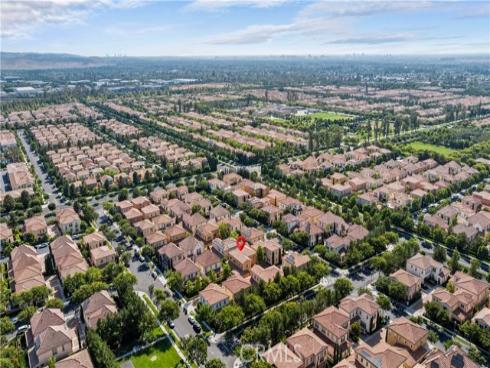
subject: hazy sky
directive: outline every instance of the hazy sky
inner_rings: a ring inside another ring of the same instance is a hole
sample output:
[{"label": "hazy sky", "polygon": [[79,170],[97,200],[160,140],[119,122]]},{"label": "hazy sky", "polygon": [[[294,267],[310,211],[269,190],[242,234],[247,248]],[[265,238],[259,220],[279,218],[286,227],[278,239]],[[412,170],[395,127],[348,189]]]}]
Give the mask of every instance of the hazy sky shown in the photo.
[{"label": "hazy sky", "polygon": [[490,1],[358,1],[222,0],[166,1],[131,0],[91,0],[15,1],[1,0],[1,51],[24,52],[60,52],[87,55],[169,56],[318,54],[331,55],[359,53],[374,54],[427,54],[490,53]]}]

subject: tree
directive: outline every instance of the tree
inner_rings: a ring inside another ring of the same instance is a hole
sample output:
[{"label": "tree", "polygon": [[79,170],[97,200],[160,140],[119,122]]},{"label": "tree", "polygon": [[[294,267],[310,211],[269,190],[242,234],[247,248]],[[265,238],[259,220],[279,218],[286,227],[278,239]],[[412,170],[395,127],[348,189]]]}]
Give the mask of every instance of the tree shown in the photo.
[{"label": "tree", "polygon": [[184,286],[184,282],[181,274],[176,272],[170,272],[167,277],[167,282],[170,289],[179,291],[180,292],[182,291]]},{"label": "tree", "polygon": [[448,324],[450,320],[450,318],[446,309],[439,302],[433,301],[429,302],[424,305],[425,311],[425,315],[430,319],[436,322],[437,323],[444,325]]},{"label": "tree", "polygon": [[216,318],[218,324],[221,331],[224,331],[236,326],[241,323],[244,319],[244,313],[240,306],[233,304],[229,304],[224,307],[217,313]]},{"label": "tree", "polygon": [[166,299],[160,304],[159,318],[164,321],[169,320],[173,320],[179,317],[179,308],[176,302],[170,299]]},{"label": "tree", "polygon": [[216,358],[209,360],[205,363],[205,368],[226,368],[226,366],[220,359]]},{"label": "tree", "polygon": [[434,248],[433,259],[437,261],[442,263],[446,262],[447,258],[447,254],[445,248],[438,244],[436,244]]},{"label": "tree", "polygon": [[18,315],[19,320],[26,322],[30,322],[29,321],[34,314],[35,314],[37,309],[33,306],[28,306],[21,310],[21,311]]},{"label": "tree", "polygon": [[339,299],[341,299],[350,294],[353,290],[353,286],[350,280],[346,278],[342,277],[337,279],[334,284],[334,289]]},{"label": "tree", "polygon": [[110,349],[105,341],[93,330],[89,328],[87,335],[87,343],[89,352],[94,364],[95,368],[115,368],[119,367],[114,354]]},{"label": "tree", "polygon": [[56,207],[55,203],[50,203],[48,204],[48,208],[50,211],[54,211],[56,208]]},{"label": "tree", "polygon": [[207,343],[202,337],[198,336],[192,336],[183,339],[182,342],[184,348],[188,353],[191,360],[196,362],[198,365],[202,365],[206,362],[207,356]]},{"label": "tree", "polygon": [[46,308],[55,308],[62,309],[64,305],[63,301],[61,299],[57,298],[52,298],[48,300],[46,304]]},{"label": "tree", "polygon": [[56,358],[53,356],[51,356],[48,360],[48,368],[55,368],[56,366]]},{"label": "tree", "polygon": [[256,253],[257,257],[257,261],[259,264],[263,264],[265,260],[265,255],[264,250],[262,246],[258,246]]},{"label": "tree", "polygon": [[450,268],[451,273],[455,274],[454,273],[459,270],[459,266],[460,254],[458,250],[456,249],[455,249],[451,258],[448,264]]},{"label": "tree", "polygon": [[29,207],[30,201],[30,197],[29,193],[25,190],[24,189],[21,193],[21,195],[20,199],[22,204],[25,210],[26,209]]},{"label": "tree", "polygon": [[124,189],[120,190],[118,196],[118,201],[120,201],[127,200],[128,196],[128,191],[125,187]]},{"label": "tree", "polygon": [[127,271],[120,273],[114,280],[114,286],[117,291],[119,296],[122,298],[129,292],[133,292],[133,286],[137,281],[136,277],[131,273]]},{"label": "tree", "polygon": [[485,358],[482,354],[476,347],[472,346],[471,346],[468,352],[468,355],[471,360],[478,364],[482,366],[486,363],[486,359]]},{"label": "tree", "polygon": [[282,295],[282,291],[280,287],[274,282],[269,282],[265,287],[264,292],[264,296],[268,304],[272,304],[280,299]]},{"label": "tree", "polygon": [[359,322],[357,321],[351,324],[350,336],[353,341],[356,342],[358,341],[361,334],[361,326]]},{"label": "tree", "polygon": [[15,330],[15,326],[11,319],[9,317],[5,316],[1,318],[0,319],[0,334],[3,335],[9,334]]},{"label": "tree", "polygon": [[218,235],[220,239],[225,239],[229,237],[230,237],[231,232],[230,225],[226,223],[221,223],[219,226],[218,231]]},{"label": "tree", "polygon": [[471,260],[469,272],[471,276],[476,277],[478,277],[478,271],[480,267],[480,261],[476,258],[474,258]]},{"label": "tree", "polygon": [[6,195],[4,199],[3,205],[6,212],[10,212],[15,209],[15,201],[12,196],[8,195]]},{"label": "tree", "polygon": [[263,299],[259,295],[252,293],[245,295],[245,296],[242,303],[244,311],[246,315],[253,315],[262,312],[266,309],[266,305]]},{"label": "tree", "polygon": [[272,366],[267,362],[263,360],[255,360],[250,366],[250,368],[272,368]]},{"label": "tree", "polygon": [[383,310],[390,311],[392,306],[391,307],[391,302],[389,298],[386,295],[379,293],[376,299],[376,301],[378,304]]}]

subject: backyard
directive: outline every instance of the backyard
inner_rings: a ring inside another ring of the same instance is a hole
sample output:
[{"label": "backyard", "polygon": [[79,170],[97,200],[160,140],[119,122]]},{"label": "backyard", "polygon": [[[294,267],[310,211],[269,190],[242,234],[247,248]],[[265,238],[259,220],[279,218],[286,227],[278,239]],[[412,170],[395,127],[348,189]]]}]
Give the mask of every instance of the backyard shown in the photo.
[{"label": "backyard", "polygon": [[[135,368],[151,368],[155,367],[164,368],[170,368],[177,367],[180,362],[180,358],[176,351],[172,346],[168,339],[164,339],[152,346],[132,356],[129,360]],[[122,367],[127,366],[123,362]]]}]

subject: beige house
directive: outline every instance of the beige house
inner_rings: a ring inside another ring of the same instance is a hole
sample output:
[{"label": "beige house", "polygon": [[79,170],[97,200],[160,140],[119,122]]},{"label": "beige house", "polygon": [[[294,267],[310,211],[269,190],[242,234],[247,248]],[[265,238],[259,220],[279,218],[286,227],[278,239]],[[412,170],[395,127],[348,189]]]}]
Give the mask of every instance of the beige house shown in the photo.
[{"label": "beige house", "polygon": [[221,270],[221,260],[214,252],[210,250],[206,250],[201,254],[197,256],[195,262],[197,266],[201,268],[201,273],[205,274],[205,275],[212,271],[218,274]]},{"label": "beige house", "polygon": [[30,321],[31,328],[26,332],[26,336],[28,351],[29,364],[31,368],[38,368],[46,365],[52,356],[57,360],[62,359],[68,356],[80,348],[75,328],[68,327],[67,322],[62,312],[58,309],[47,308],[34,314]]},{"label": "beige house", "polygon": [[252,281],[258,284],[258,283],[263,282],[267,283],[274,280],[274,279],[278,274],[282,277],[283,273],[281,269],[274,265],[264,268],[257,264],[252,267],[251,272],[251,277]]},{"label": "beige house", "polygon": [[93,249],[104,246],[108,241],[102,232],[97,231],[97,232],[92,233],[84,236],[83,238],[83,242],[89,249]]},{"label": "beige house", "polygon": [[56,215],[56,221],[60,230],[64,234],[76,234],[80,232],[81,220],[80,218],[73,208],[68,207],[58,211]]},{"label": "beige house", "polygon": [[174,266],[175,272],[180,273],[184,282],[190,280],[195,279],[199,274],[200,276],[200,270],[198,266],[188,258],[185,258],[184,260],[178,263]]},{"label": "beige house", "polygon": [[97,322],[103,319],[112,314],[117,313],[117,307],[113,299],[106,290],[104,290],[95,293],[83,302],[81,306],[82,313],[83,319],[87,327],[88,328],[95,329],[97,326]]},{"label": "beige house", "polygon": [[349,313],[341,309],[339,309],[333,306],[330,306],[313,317],[313,328],[316,333],[323,337],[329,346],[329,355],[332,356],[338,354],[343,357],[349,356],[350,350],[350,344],[348,340],[351,319]]},{"label": "beige house", "polygon": [[13,233],[6,223],[0,223],[0,241],[3,245],[4,242],[8,242],[13,243],[14,241]]},{"label": "beige house", "polygon": [[420,361],[427,351],[427,345],[428,331],[424,328],[404,317],[401,317],[391,322],[386,331],[386,342],[393,346],[400,346],[406,348],[412,355],[417,356],[418,360]]},{"label": "beige house", "polygon": [[57,362],[55,367],[58,368],[94,368],[90,355],[87,349],[84,349]]},{"label": "beige house", "polygon": [[414,275],[418,277],[424,282],[429,278],[439,284],[442,284],[448,280],[450,273],[448,269],[441,263],[436,261],[431,257],[427,255],[417,254],[406,261],[406,270]]},{"label": "beige house", "polygon": [[24,229],[25,233],[29,233],[33,234],[36,239],[42,238],[43,237],[47,235],[47,229],[48,229],[46,221],[44,217],[45,216],[39,215],[41,216],[35,216],[25,220],[24,223]]},{"label": "beige house", "polygon": [[298,356],[282,342],[278,343],[269,349],[265,352],[261,354],[262,358],[268,362],[272,366],[276,368],[304,368],[305,366],[303,362],[299,356]]},{"label": "beige house", "polygon": [[421,285],[422,281],[420,277],[414,275],[400,268],[399,270],[391,274],[390,278],[399,282],[407,288],[407,300],[411,300],[415,298],[415,296],[419,293],[421,289]]},{"label": "beige house", "polygon": [[45,286],[46,284],[43,274],[45,269],[43,257],[39,255],[33,247],[24,244],[14,248],[10,254],[11,260],[10,259],[9,277],[13,280],[12,287],[14,292],[20,292],[27,291],[34,287],[41,286]]},{"label": "beige house", "polygon": [[222,282],[222,285],[232,296],[234,298],[239,294],[247,290],[251,287],[251,283],[249,279],[242,277],[239,273],[234,272],[229,278]]},{"label": "beige house", "polygon": [[199,303],[201,303],[210,306],[212,310],[216,311],[220,309],[229,303],[231,296],[229,292],[225,288],[214,283],[210,283],[205,289],[199,292]]},{"label": "beige house", "polygon": [[339,309],[344,311],[349,314],[351,323],[357,321],[359,321],[363,330],[368,333],[373,332],[377,327],[377,323],[381,312],[381,308],[376,302],[373,297],[367,294],[363,294],[357,297],[348,296],[341,300],[339,307]]},{"label": "beige house", "polygon": [[184,251],[173,243],[169,243],[158,249],[158,257],[160,262],[164,268],[174,268],[176,264],[182,261],[185,257]]},{"label": "beige house", "polygon": [[328,354],[327,351],[327,344],[308,328],[304,328],[297,332],[286,340],[288,348],[296,354],[302,361],[305,367],[322,368],[326,366]]},{"label": "beige house", "polygon": [[97,248],[91,249],[90,254],[91,252],[91,261],[94,266],[99,267],[103,267],[112,262],[116,261],[116,253],[112,246],[108,245],[104,245]]},{"label": "beige house", "polygon": [[58,274],[62,281],[68,276],[72,275],[78,272],[84,272],[88,270],[88,265],[76,244],[69,235],[64,235],[55,239],[50,245],[51,252],[53,256],[55,265],[58,272]]}]

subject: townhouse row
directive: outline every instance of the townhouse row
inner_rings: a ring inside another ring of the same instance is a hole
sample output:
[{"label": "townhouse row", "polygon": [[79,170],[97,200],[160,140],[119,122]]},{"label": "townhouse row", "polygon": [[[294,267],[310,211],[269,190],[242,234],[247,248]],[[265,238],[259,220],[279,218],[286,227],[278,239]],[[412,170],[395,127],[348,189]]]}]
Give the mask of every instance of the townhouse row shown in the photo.
[{"label": "townhouse row", "polygon": [[43,147],[63,147],[68,145],[89,144],[99,141],[101,139],[96,134],[83,125],[76,123],[72,124],[50,125],[35,126],[29,130],[39,145]]}]

